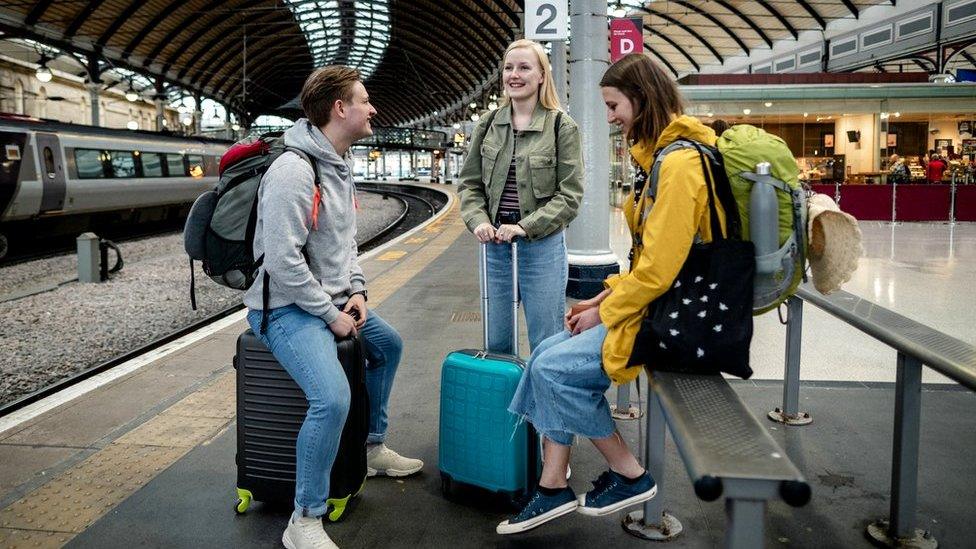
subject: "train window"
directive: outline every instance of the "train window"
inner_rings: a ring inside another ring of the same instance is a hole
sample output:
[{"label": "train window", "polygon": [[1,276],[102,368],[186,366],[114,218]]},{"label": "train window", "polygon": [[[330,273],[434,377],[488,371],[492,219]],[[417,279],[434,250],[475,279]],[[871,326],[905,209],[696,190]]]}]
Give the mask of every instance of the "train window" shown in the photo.
[{"label": "train window", "polygon": [[183,161],[182,155],[176,154],[166,154],[165,157],[168,170],[168,175],[171,177],[180,177],[186,175],[186,170]]},{"label": "train window", "polygon": [[131,178],[136,176],[136,167],[134,157],[132,151],[110,151],[110,156],[114,177],[119,178]]},{"label": "train window", "polygon": [[103,160],[103,151],[86,149],[75,149],[74,153],[76,166],[78,173],[78,177],[82,179],[99,178],[105,177],[102,160]]},{"label": "train window", "polygon": [[189,166],[189,174],[195,178],[201,178],[205,175],[203,156],[199,155],[187,155],[187,158]]},{"label": "train window", "polygon": [[56,175],[56,170],[54,160],[53,153],[50,147],[45,147],[43,152],[45,167],[45,171],[49,179],[55,179]]},{"label": "train window", "polygon": [[163,177],[162,162],[162,155],[158,153],[142,153],[141,158],[144,177]]}]

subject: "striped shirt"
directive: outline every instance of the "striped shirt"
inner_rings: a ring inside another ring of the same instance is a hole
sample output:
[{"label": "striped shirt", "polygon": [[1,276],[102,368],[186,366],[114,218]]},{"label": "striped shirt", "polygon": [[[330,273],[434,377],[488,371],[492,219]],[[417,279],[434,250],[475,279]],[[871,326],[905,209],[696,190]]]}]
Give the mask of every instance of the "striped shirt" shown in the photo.
[{"label": "striped shirt", "polygon": [[[514,154],[511,162],[509,168],[504,188],[500,198],[498,213],[500,214],[514,215],[520,217],[520,206],[516,176],[516,166]],[[519,131],[514,132],[516,140],[519,136]]]}]

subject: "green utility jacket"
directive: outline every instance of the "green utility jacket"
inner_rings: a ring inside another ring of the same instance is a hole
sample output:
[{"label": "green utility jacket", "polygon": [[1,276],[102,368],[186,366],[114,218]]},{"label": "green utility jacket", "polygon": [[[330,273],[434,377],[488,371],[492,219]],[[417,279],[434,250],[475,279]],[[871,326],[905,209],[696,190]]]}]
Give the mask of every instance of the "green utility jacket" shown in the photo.
[{"label": "green utility jacket", "polygon": [[556,151],[554,127],[557,111],[551,111],[538,104],[532,116],[531,123],[520,135],[516,148],[512,128],[511,105],[501,106],[494,115],[486,114],[474,130],[469,149],[460,174],[459,186],[462,218],[470,231],[484,222],[491,222],[495,219],[513,155],[516,161],[516,176],[521,214],[520,224],[530,240],[542,238],[564,228],[574,219],[583,196],[583,171],[579,131],[575,122],[565,113],[561,117],[558,151],[559,159],[555,158]]}]

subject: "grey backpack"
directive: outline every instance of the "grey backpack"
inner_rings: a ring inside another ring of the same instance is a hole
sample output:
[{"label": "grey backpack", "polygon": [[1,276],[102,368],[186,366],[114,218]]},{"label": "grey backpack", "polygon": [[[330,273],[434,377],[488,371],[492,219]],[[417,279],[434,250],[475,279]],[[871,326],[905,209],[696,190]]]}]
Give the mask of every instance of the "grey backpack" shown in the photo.
[{"label": "grey backpack", "polygon": [[[190,259],[191,275],[190,296],[192,308],[196,310],[195,283],[193,260],[200,261],[205,273],[218,284],[240,290],[251,287],[264,257],[253,258],[253,242],[257,219],[258,192],[264,174],[278,156],[289,151],[295,153],[311,165],[317,189],[319,181],[315,163],[304,151],[285,146],[280,133],[264,134],[256,140],[236,143],[221,157],[218,183],[214,190],[206,192],[197,198],[188,215],[184,230],[184,247]],[[264,290],[264,309],[267,309],[268,276],[265,272]]]}]

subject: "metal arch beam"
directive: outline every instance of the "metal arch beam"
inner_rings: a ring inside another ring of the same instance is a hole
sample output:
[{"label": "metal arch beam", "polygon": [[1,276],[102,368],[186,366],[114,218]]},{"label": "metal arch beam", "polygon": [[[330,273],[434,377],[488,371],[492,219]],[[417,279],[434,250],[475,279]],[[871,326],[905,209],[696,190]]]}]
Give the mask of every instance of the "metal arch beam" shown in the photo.
[{"label": "metal arch beam", "polygon": [[718,28],[724,31],[731,39],[735,41],[747,56],[749,55],[751,50],[739,36],[733,32],[723,23],[712,14],[685,0],[671,0],[673,3],[684,7],[707,19]]},{"label": "metal arch beam", "polygon": [[[222,50],[216,50],[211,56],[200,63],[203,67],[224,67],[235,55],[239,55],[242,51],[229,47]],[[202,87],[208,87],[218,73],[214,71],[209,71],[199,70],[190,82],[200,82]],[[279,35],[273,34],[268,34],[261,37],[254,41],[252,47],[259,51],[263,51],[270,48],[265,48],[264,44],[269,41],[276,41],[280,42],[283,38]],[[286,43],[290,45],[298,35],[289,36]],[[280,50],[284,47],[280,43],[275,47],[270,49]],[[240,64],[235,67],[235,71],[240,68]],[[209,75],[209,79],[203,80],[203,79]],[[301,48],[300,43],[296,48]],[[301,38],[305,39],[302,34]],[[224,38],[228,38],[225,34]]]},{"label": "metal arch beam", "polygon": [[646,41],[643,46],[649,51],[656,57],[670,70],[673,75],[677,78],[679,77],[679,73],[673,66],[670,62],[659,53],[649,44]]},{"label": "metal arch beam", "polygon": [[[799,5],[805,9],[808,13],[820,26],[821,30],[825,30],[826,22],[820,14],[805,0],[795,0]],[[850,0],[843,0],[844,3],[850,7]],[[796,35],[793,36],[796,38]]]},{"label": "metal arch beam", "polygon": [[769,48],[773,48],[773,42],[765,32],[753,21],[732,5],[727,0],[714,0],[715,3],[721,6],[740,19],[744,22],[766,43]]},{"label": "metal arch beam", "polygon": [[966,59],[972,66],[976,67],[976,58],[975,58],[965,50],[961,50],[961,54],[965,60]]},{"label": "metal arch beam", "polygon": [[[703,44],[721,64],[724,63],[724,58],[712,45],[691,28],[678,20],[670,16],[645,7],[638,8],[638,10],[660,18],[680,28]],[[644,25],[644,28],[657,34],[664,37],[659,31],[653,31],[648,25]],[[670,41],[670,39],[666,39],[674,46],[678,48],[677,44]],[[692,65],[696,65],[697,70],[700,72],[700,68],[697,68],[697,64],[692,60]]]},{"label": "metal arch beam", "polygon": [[33,26],[43,15],[53,2],[53,0],[42,0],[35,5],[28,14],[24,21],[26,26]]},{"label": "metal arch beam", "polygon": [[[202,47],[186,62],[181,70],[177,73],[177,78],[180,79],[205,55],[209,55],[200,65],[204,67],[210,66],[215,57],[219,56],[223,56],[229,53],[225,50],[215,49],[216,45],[232,36],[236,35],[238,28],[242,32],[247,25],[255,23],[270,16],[274,17],[278,17],[280,13],[270,10],[265,12],[258,12],[250,14],[242,21],[235,22],[234,27],[230,33],[217,32],[215,36]],[[193,82],[198,78],[192,78]],[[228,51],[233,48],[227,48]]]},{"label": "metal arch beam", "polygon": [[147,24],[143,28],[125,47],[123,53],[123,57],[128,57],[134,50],[149,34],[153,30],[164,20],[167,18],[180,7],[190,0],[172,0],[168,6],[160,12]]},{"label": "metal arch beam", "polygon": [[785,29],[791,34],[794,39],[798,39],[798,33],[789,21],[765,0],[755,0],[755,2],[759,4],[778,20]]},{"label": "metal arch beam", "polygon": [[[474,11],[479,11],[488,15],[496,24],[501,29],[508,29],[506,35],[509,41],[512,41],[521,19],[518,14],[508,8],[504,1],[499,2],[495,5],[488,5],[482,0],[474,0],[474,2],[480,9]],[[496,10],[500,6],[509,18],[512,23],[506,24],[498,14]]]},{"label": "metal arch beam", "polygon": [[684,57],[690,62],[697,72],[701,72],[701,69],[697,62],[678,44],[672,39],[666,35],[653,29],[648,25],[643,25],[645,30],[662,39],[674,48]]},{"label": "metal arch beam", "polygon": [[[186,51],[192,45],[197,44],[202,37],[215,29],[209,24],[215,19],[219,19],[221,15],[219,11],[213,9],[218,2],[212,2],[209,8],[205,9],[210,15],[198,19],[200,28],[188,38],[183,40],[173,53],[164,61],[161,73],[166,74],[170,68]],[[168,44],[180,34],[182,29],[189,30],[188,22],[192,17],[187,17],[171,31],[169,35],[161,41],[149,56],[150,62],[156,58]],[[236,12],[241,12],[261,3],[264,0],[247,0],[233,7]],[[218,29],[228,24],[232,26],[236,23],[229,18],[224,20],[224,25],[215,25]]]},{"label": "metal arch beam", "polygon": [[107,45],[108,40],[120,29],[122,25],[132,17],[138,10],[147,4],[142,0],[131,0],[129,5],[113,22],[97,40],[96,43],[103,48]]},{"label": "metal arch beam", "polygon": [[[460,93],[472,86],[476,86],[480,81],[478,74],[473,71],[464,71],[469,78],[464,81],[459,81],[455,78],[449,78],[447,74],[440,68],[436,62],[429,62],[422,54],[426,51],[413,46],[414,42],[410,41],[404,41],[403,49],[413,54],[419,54],[418,61],[429,67],[446,79],[449,79],[455,86],[456,90]],[[418,44],[423,43],[423,36],[405,27],[401,27],[397,30],[407,34],[418,39]],[[453,59],[448,52],[437,46],[436,48],[441,57],[438,59]],[[437,44],[428,41],[428,45]],[[452,68],[457,65],[452,64]]]},{"label": "metal arch beam", "polygon": [[976,44],[976,40],[966,41],[960,42],[953,44],[954,50],[952,53],[945,57],[945,60],[942,65],[944,67],[948,67],[948,64],[958,55],[965,52],[966,49],[974,44]]},{"label": "metal arch beam", "polygon": [[[157,58],[164,48],[172,44],[175,39],[181,34],[188,32],[195,20],[203,28],[208,28],[206,23],[216,16],[216,11],[223,2],[219,0],[211,0],[208,4],[197,9],[192,10],[191,13],[181,19],[165,37],[157,42],[154,48],[146,57],[145,66],[157,61]],[[200,12],[207,14],[201,18],[198,16]]]},{"label": "metal arch beam", "polygon": [[[306,43],[304,35],[296,35],[281,42],[278,48],[266,48],[251,58],[249,64],[249,68],[253,70],[252,74],[260,74],[259,69],[263,69],[268,62],[276,61],[280,62],[280,58],[276,60],[274,56],[279,55],[278,49],[286,49],[285,46],[292,47],[293,44],[300,46]],[[239,74],[242,67],[243,61],[232,66],[228,66],[226,74],[223,77],[214,87],[215,94],[230,90],[223,90],[232,77]],[[251,77],[248,79],[255,82],[255,78]],[[230,96],[227,92],[223,96]]]},{"label": "metal arch beam", "polygon": [[[496,59],[492,59],[486,50],[488,48],[476,47],[473,49],[481,62],[479,65],[482,69],[489,72],[496,68],[499,61]],[[433,26],[444,22],[430,16],[431,12],[424,10],[418,10],[422,13],[420,23],[426,23]],[[421,38],[421,42],[425,42],[422,32],[413,32],[417,30],[423,31],[423,27],[415,25],[411,23],[402,27],[408,29],[413,34]],[[482,35],[481,37],[485,42],[486,46],[492,44],[493,41],[490,36]],[[406,18],[402,18],[397,28],[400,29]]]},{"label": "metal arch beam", "polygon": [[[462,17],[456,18],[463,23],[469,29],[474,30],[486,44],[491,44],[497,42],[503,42],[509,37],[500,29],[492,28],[492,35],[487,34],[484,26],[476,24],[468,25],[466,20]],[[461,8],[468,16],[473,23],[477,18],[476,13],[464,2],[458,2],[455,6]],[[480,53],[490,60],[490,58],[484,48],[474,48]],[[433,8],[428,13],[435,13],[435,4],[425,1],[424,5]]]},{"label": "metal arch beam", "polygon": [[[859,10],[857,6],[850,0],[842,0],[842,2],[848,9],[851,12],[855,19],[859,19]],[[894,0],[892,2],[894,5]]]},{"label": "metal arch beam", "polygon": [[88,4],[81,10],[64,32],[64,37],[70,40],[73,37],[88,18],[105,0],[89,0]]}]

